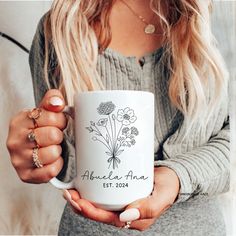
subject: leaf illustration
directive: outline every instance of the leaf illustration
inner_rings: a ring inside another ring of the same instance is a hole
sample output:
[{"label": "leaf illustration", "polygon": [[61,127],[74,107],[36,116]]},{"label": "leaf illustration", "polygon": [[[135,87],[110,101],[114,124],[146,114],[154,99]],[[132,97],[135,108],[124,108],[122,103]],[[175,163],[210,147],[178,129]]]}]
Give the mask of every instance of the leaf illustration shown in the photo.
[{"label": "leaf illustration", "polygon": [[90,124],[93,126],[95,126],[95,122],[91,121],[90,120]]},{"label": "leaf illustration", "polygon": [[124,150],[119,150],[115,155],[117,156],[121,154]]},{"label": "leaf illustration", "polygon": [[115,149],[114,147],[114,152],[116,152],[117,151],[119,147],[118,148],[118,144],[117,143]]},{"label": "leaf illustration", "polygon": [[106,142],[109,143],[109,138],[107,134],[106,135]]},{"label": "leaf illustration", "polygon": [[94,131],[92,127],[90,126],[91,127],[86,127],[86,128],[90,133]]}]

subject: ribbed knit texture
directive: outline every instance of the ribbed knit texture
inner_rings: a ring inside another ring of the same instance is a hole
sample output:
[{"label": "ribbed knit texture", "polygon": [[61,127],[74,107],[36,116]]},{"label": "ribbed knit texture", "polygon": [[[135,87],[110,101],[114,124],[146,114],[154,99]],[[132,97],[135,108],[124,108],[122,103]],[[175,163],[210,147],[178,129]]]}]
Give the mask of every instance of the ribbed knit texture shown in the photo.
[{"label": "ribbed knit texture", "polygon": [[[211,196],[227,191],[229,187],[229,131],[227,101],[224,101],[220,106],[219,112],[212,117],[204,129],[198,130],[198,124],[195,125],[187,135],[187,138],[181,141],[186,132],[186,128],[183,124],[183,117],[181,113],[171,105],[168,95],[168,82],[169,80],[168,71],[165,66],[163,56],[166,52],[164,47],[158,49],[154,52],[148,54],[141,59],[143,66],[141,67],[136,61],[136,57],[126,57],[111,49],[107,49],[98,57],[97,69],[107,90],[140,90],[153,92],[155,96],[155,166],[166,166],[174,170],[177,174],[180,180],[181,187],[177,202],[174,212],[178,214],[178,205],[181,208],[186,200],[190,199],[189,202],[195,195],[197,199],[204,198],[210,199]],[[32,74],[36,104],[41,100],[47,90],[47,88],[43,78],[44,42],[42,27],[42,22],[40,22],[32,44],[29,61]],[[63,143],[63,155],[66,163],[63,170],[60,174],[61,178],[67,181],[75,176],[74,163],[75,158],[73,140],[69,140],[65,133],[65,139]],[[65,219],[73,214],[71,212],[64,215]],[[223,231],[218,234],[216,230],[216,235],[220,235]],[[61,226],[62,231],[66,229]],[[90,222],[92,227],[93,223],[91,220]],[[56,61],[51,63],[55,65]],[[78,218],[78,222],[82,219]],[[172,219],[164,219],[168,221]],[[111,235],[104,233],[103,235]],[[199,206],[201,209],[201,202]]]}]

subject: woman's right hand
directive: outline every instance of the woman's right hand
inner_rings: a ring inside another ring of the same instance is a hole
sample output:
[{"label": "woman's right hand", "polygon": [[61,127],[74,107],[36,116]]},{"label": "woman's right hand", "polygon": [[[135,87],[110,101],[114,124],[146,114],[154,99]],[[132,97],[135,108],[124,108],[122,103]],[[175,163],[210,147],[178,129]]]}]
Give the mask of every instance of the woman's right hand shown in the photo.
[{"label": "woman's right hand", "polygon": [[[16,170],[18,175],[23,182],[32,183],[43,183],[47,182],[58,174],[62,168],[63,164],[63,160],[61,156],[62,149],[60,145],[63,139],[63,134],[62,130],[66,127],[66,118],[62,111],[64,109],[65,103],[61,91],[52,89],[48,91],[45,95],[39,106],[42,110],[40,117],[37,120],[38,127],[35,129],[33,120],[28,117],[28,111],[22,111],[13,117],[10,123],[9,132],[7,140],[7,147],[10,154],[12,164]],[[37,144],[28,140],[28,135],[33,129],[36,141],[39,146],[38,155],[40,161],[44,166],[40,168],[35,167],[32,156],[33,154],[33,149]]]}]

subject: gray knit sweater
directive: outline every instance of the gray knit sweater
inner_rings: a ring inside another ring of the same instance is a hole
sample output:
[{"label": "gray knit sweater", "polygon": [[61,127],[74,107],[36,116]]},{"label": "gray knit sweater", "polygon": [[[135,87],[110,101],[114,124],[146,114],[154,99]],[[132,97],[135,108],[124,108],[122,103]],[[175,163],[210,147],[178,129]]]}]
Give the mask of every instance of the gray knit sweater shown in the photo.
[{"label": "gray knit sweater", "polygon": [[[168,85],[169,75],[164,61],[165,48],[163,47],[154,52],[146,55],[141,59],[143,66],[138,65],[135,57],[126,57],[110,49],[106,49],[98,58],[97,68],[106,89],[112,90],[116,89],[123,90],[141,90],[154,92],[155,98],[155,151],[154,156],[156,166],[166,166],[174,170],[179,177],[181,186],[179,195],[175,204],[164,214],[158,219],[154,225],[144,232],[139,232],[135,230],[129,230],[119,229],[115,227],[97,222],[92,221],[74,213],[68,205],[66,207],[61,220],[59,231],[59,235],[128,235],[215,235],[225,235],[224,222],[217,205],[215,196],[228,190],[229,186],[229,130],[227,105],[227,101],[221,102],[219,112],[212,117],[205,129],[198,130],[198,124],[194,127],[183,142],[180,142],[183,136],[186,132],[186,128],[183,124],[183,116],[177,109],[172,106],[168,96]],[[43,24],[42,26],[43,17],[39,23],[31,48],[29,60],[32,75],[36,105],[41,100],[47,90],[43,75],[44,47]],[[65,130],[65,138],[62,144],[65,163],[64,167],[59,176],[63,180],[67,181],[75,176],[74,163],[75,159],[73,138],[69,138]],[[49,73],[52,85],[56,88],[57,84],[56,78],[53,78],[52,72],[58,62],[51,46],[51,58]]]}]

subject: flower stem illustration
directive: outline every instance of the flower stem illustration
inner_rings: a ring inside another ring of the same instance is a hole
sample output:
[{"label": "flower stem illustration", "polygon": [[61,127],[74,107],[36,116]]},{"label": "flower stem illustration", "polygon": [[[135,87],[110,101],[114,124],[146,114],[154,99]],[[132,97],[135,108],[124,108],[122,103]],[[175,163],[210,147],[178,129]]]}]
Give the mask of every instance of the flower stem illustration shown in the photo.
[{"label": "flower stem illustration", "polygon": [[124,151],[124,149],[132,146],[136,144],[135,137],[139,135],[138,129],[134,126],[128,127],[137,120],[133,110],[128,107],[124,109],[119,109],[116,114],[117,115],[113,114],[116,108],[115,104],[110,101],[108,102],[103,102],[98,106],[97,111],[99,115],[104,116],[96,122],[90,120],[90,126],[86,128],[89,132],[93,134],[92,139],[93,141],[97,141],[104,145],[107,150],[105,152],[108,157],[107,161],[109,165],[108,164],[108,168],[112,167],[113,169],[118,168],[121,161],[120,156]]}]

